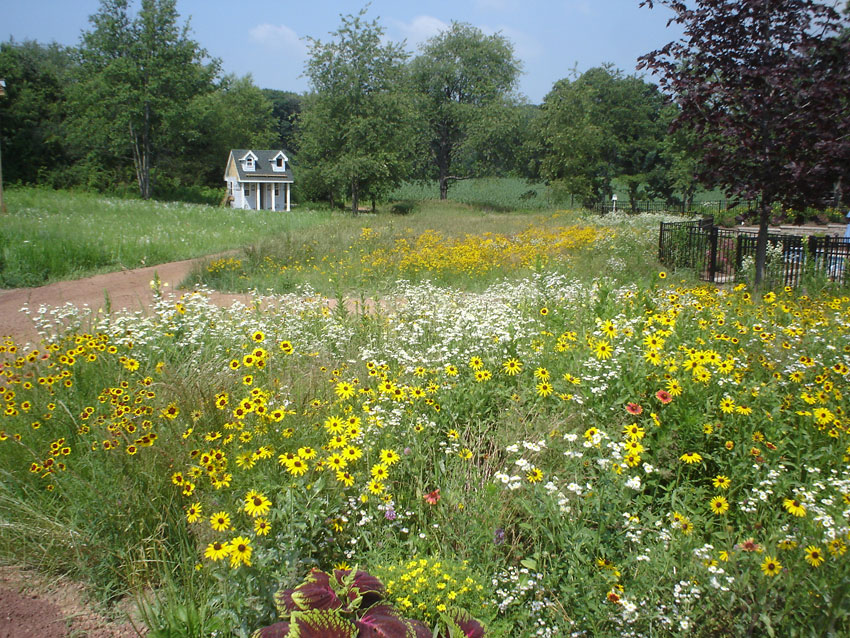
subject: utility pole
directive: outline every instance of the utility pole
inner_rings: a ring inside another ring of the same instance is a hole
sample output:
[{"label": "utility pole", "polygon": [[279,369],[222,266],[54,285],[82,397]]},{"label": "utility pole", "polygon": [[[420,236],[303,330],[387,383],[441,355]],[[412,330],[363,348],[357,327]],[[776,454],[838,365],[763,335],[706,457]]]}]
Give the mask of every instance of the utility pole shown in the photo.
[{"label": "utility pole", "polygon": [[[8,212],[5,203],[3,195],[2,165],[2,154],[0,149],[0,213],[5,214]],[[6,97],[6,84],[5,79],[0,79],[0,98]],[[0,138],[1,143],[2,138]]]}]

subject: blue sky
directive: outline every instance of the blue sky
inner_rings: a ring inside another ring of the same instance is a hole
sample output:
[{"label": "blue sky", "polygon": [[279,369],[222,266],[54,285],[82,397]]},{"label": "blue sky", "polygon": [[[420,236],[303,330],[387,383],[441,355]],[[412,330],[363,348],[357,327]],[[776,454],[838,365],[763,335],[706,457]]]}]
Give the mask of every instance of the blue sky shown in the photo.
[{"label": "blue sky", "polygon": [[[580,72],[609,61],[627,73],[635,73],[636,57],[679,37],[675,27],[665,27],[671,12],[663,8],[639,9],[639,0],[432,0],[428,2],[410,2],[399,0],[373,0],[366,18],[379,18],[389,40],[405,40],[411,53],[429,37],[435,35],[453,20],[472,24],[487,33],[500,32],[511,40],[524,67],[518,90],[532,102],[540,102],[556,80],[569,76],[574,67]],[[251,73],[257,86],[300,92],[308,90],[308,81],[302,76],[307,50],[305,35],[324,40],[338,27],[340,14],[357,13],[365,3],[339,0],[256,0],[249,3],[220,0],[178,0],[177,6],[183,19],[189,18],[193,37],[212,55],[221,59],[224,72],[240,75]],[[79,44],[81,33],[91,27],[87,18],[98,10],[99,0],[31,0],[27,2],[4,2],[0,39],[33,40],[71,45]]]}]

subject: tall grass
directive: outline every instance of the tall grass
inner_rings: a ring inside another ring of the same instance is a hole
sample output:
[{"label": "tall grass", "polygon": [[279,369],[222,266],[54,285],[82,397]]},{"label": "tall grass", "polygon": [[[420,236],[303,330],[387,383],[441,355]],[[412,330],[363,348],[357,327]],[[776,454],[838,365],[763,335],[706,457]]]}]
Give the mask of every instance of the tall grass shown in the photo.
[{"label": "tall grass", "polygon": [[525,276],[546,267],[549,271],[566,272],[582,280],[591,280],[602,274],[647,273],[652,265],[640,256],[652,250],[659,216],[645,216],[630,220],[618,215],[601,218],[575,211],[507,213],[489,212],[454,202],[427,201],[419,204],[414,213],[402,217],[386,213],[354,217],[339,213],[333,214],[331,223],[261,241],[232,256],[213,259],[197,268],[185,285],[201,284],[220,290],[238,292],[253,290],[287,293],[304,284],[328,296],[384,295],[400,276],[411,282],[425,281],[477,291],[507,276]]},{"label": "tall grass", "polygon": [[[520,178],[505,177],[501,178],[479,178],[459,181],[449,184],[448,200],[498,211],[551,209],[557,207],[549,188],[541,183],[532,183]],[[408,182],[395,189],[390,195],[390,200],[412,200],[419,201],[439,199],[439,186],[437,181],[425,183]]]},{"label": "tall grass", "polygon": [[106,197],[92,194],[31,188],[8,189],[5,196],[9,212],[0,225],[0,287],[36,286],[59,280],[77,278],[101,272],[146,266],[227,251],[266,238],[320,224],[328,218],[326,214],[303,210],[293,213],[236,210],[191,204],[154,202]]}]

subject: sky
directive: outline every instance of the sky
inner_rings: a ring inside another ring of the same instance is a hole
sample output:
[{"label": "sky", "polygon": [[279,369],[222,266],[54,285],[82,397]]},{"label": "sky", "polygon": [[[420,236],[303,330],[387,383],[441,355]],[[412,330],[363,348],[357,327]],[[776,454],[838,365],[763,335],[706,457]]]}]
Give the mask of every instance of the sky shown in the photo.
[{"label": "sky", "polygon": [[[373,0],[365,18],[378,19],[390,41],[406,41],[408,50],[415,54],[421,44],[455,21],[468,23],[488,34],[500,33],[511,41],[523,70],[517,90],[532,103],[540,103],[557,80],[608,62],[628,74],[636,73],[636,58],[681,36],[676,26],[666,27],[671,11],[657,5],[654,9],[639,8],[640,0],[431,0],[425,3],[402,0]],[[340,15],[357,13],[366,2],[335,0],[259,0],[243,3],[232,0],[177,0],[182,23],[188,18],[192,36],[210,55],[221,59],[223,72],[242,76],[251,74],[258,87],[303,92],[310,89],[303,72],[308,52],[307,36],[326,42],[340,24]],[[26,2],[1,1],[0,40],[35,40],[42,43],[79,44],[82,33],[90,29],[89,16],[97,12],[100,0],[30,0]]]}]

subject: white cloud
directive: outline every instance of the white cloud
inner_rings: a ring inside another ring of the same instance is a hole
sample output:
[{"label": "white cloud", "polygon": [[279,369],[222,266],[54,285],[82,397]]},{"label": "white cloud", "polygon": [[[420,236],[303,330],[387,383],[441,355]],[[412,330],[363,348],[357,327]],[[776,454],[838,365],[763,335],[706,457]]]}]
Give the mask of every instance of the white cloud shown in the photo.
[{"label": "white cloud", "polygon": [[415,46],[424,42],[430,38],[449,28],[449,24],[437,18],[430,16],[423,15],[415,17],[410,23],[395,20],[390,20],[390,22],[401,34],[404,39],[406,39],[409,45]]},{"label": "white cloud", "polygon": [[265,23],[256,26],[249,30],[249,35],[252,41],[267,49],[273,50],[284,51],[297,56],[302,57],[306,56],[307,50],[307,45],[297,34],[294,30],[284,24],[276,25]]}]

